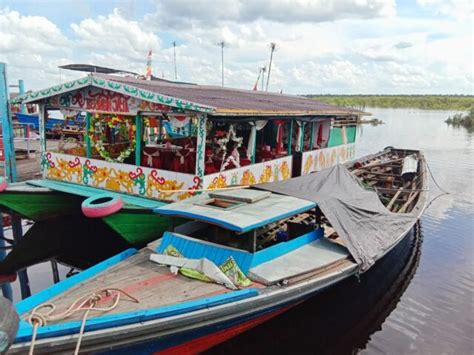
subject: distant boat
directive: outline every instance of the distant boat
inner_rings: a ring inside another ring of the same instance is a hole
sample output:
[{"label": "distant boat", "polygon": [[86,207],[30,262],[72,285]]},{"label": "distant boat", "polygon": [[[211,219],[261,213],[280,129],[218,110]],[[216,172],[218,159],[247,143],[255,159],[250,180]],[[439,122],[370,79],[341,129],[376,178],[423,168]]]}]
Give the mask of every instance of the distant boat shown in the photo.
[{"label": "distant boat", "polygon": [[259,185],[255,187],[211,192],[156,208],[155,213],[171,218],[170,229],[163,237],[139,251],[132,248],[18,303],[15,308],[23,320],[10,353],[25,353],[31,347],[40,354],[79,351],[116,353],[198,353],[256,326],[300,303],[324,289],[352,276],[367,270],[397,245],[410,231],[425,209],[428,195],[428,177],[425,159],[419,151],[388,148],[381,152],[345,165],[339,165],[316,173],[287,180]]},{"label": "distant boat", "polygon": [[[33,129],[36,131],[40,130],[39,129],[39,118],[38,114],[31,114],[15,113],[15,116],[19,123],[32,125]],[[45,125],[45,129],[48,131],[52,131],[55,127],[64,125],[64,119],[54,118],[50,118],[46,121]]]}]

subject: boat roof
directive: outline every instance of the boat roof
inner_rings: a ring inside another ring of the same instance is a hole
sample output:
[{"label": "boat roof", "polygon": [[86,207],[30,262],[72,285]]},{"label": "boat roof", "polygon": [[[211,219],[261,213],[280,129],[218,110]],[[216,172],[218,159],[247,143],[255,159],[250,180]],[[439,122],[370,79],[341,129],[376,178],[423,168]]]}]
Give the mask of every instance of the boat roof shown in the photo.
[{"label": "boat roof", "polygon": [[20,96],[15,99],[14,103],[24,103],[37,102],[67,92],[87,87],[97,87],[135,97],[145,101],[149,101],[197,112],[206,112],[211,116],[229,116],[233,117],[264,116],[283,117],[294,116],[346,116],[365,115],[363,111],[328,104],[300,96],[258,91],[203,85],[197,85],[181,84],[163,81],[147,80],[100,73],[91,73],[86,77]]},{"label": "boat roof", "polygon": [[[175,217],[182,217],[213,224],[238,233],[245,233],[252,230],[305,211],[315,207],[316,203],[294,197],[250,189],[228,190],[218,194],[206,193],[178,202],[162,206],[154,209],[155,213]],[[217,207],[207,204],[215,198],[232,201],[234,205],[228,208],[223,208]]]}]

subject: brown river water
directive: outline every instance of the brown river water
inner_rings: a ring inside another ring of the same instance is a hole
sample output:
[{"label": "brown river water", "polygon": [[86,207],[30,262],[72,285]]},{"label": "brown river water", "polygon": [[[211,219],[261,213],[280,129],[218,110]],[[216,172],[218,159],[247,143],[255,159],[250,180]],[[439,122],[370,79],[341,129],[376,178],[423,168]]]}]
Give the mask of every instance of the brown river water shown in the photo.
[{"label": "brown river water", "polygon": [[[454,112],[407,109],[386,109],[366,108],[375,117],[383,120],[384,124],[379,126],[363,125],[359,128],[356,153],[357,157],[376,152],[388,146],[423,150],[435,179],[442,188],[450,193],[435,200],[426,211],[419,224],[394,250],[358,279],[349,279],[295,307],[286,313],[209,351],[212,354],[273,353],[344,354],[358,353],[367,354],[474,354],[474,194],[474,135],[463,128],[448,127],[443,121]],[[48,263],[28,269],[32,292],[37,292],[53,283]],[[441,191],[431,180],[431,198],[436,197]],[[19,300],[18,284],[14,283],[14,299]],[[63,279],[68,269],[60,267],[60,272]]]}]

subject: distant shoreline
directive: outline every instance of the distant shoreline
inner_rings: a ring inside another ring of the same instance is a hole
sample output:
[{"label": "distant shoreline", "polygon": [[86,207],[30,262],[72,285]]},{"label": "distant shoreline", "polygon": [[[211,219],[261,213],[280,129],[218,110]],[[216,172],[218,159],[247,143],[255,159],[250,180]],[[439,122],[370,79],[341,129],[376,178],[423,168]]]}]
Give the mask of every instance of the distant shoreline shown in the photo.
[{"label": "distant shoreline", "polygon": [[412,108],[438,110],[452,110],[467,111],[474,107],[474,95],[314,95],[310,94],[305,96],[312,99],[331,104],[360,109],[367,107],[388,108]]}]

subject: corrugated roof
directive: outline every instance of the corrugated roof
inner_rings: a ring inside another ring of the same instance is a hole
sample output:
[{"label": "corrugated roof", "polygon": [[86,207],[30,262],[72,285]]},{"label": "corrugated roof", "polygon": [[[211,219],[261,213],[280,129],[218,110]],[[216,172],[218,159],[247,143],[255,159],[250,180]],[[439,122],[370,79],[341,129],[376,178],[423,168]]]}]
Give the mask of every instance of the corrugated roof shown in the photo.
[{"label": "corrugated roof", "polygon": [[214,112],[209,113],[212,115],[233,115],[237,116],[256,115],[309,115],[313,114],[324,115],[336,115],[363,114],[363,112],[356,110],[337,106],[298,96],[265,92],[213,86],[175,84],[171,83],[150,81],[99,74],[92,74],[103,79],[122,83],[161,94],[216,108]]}]

